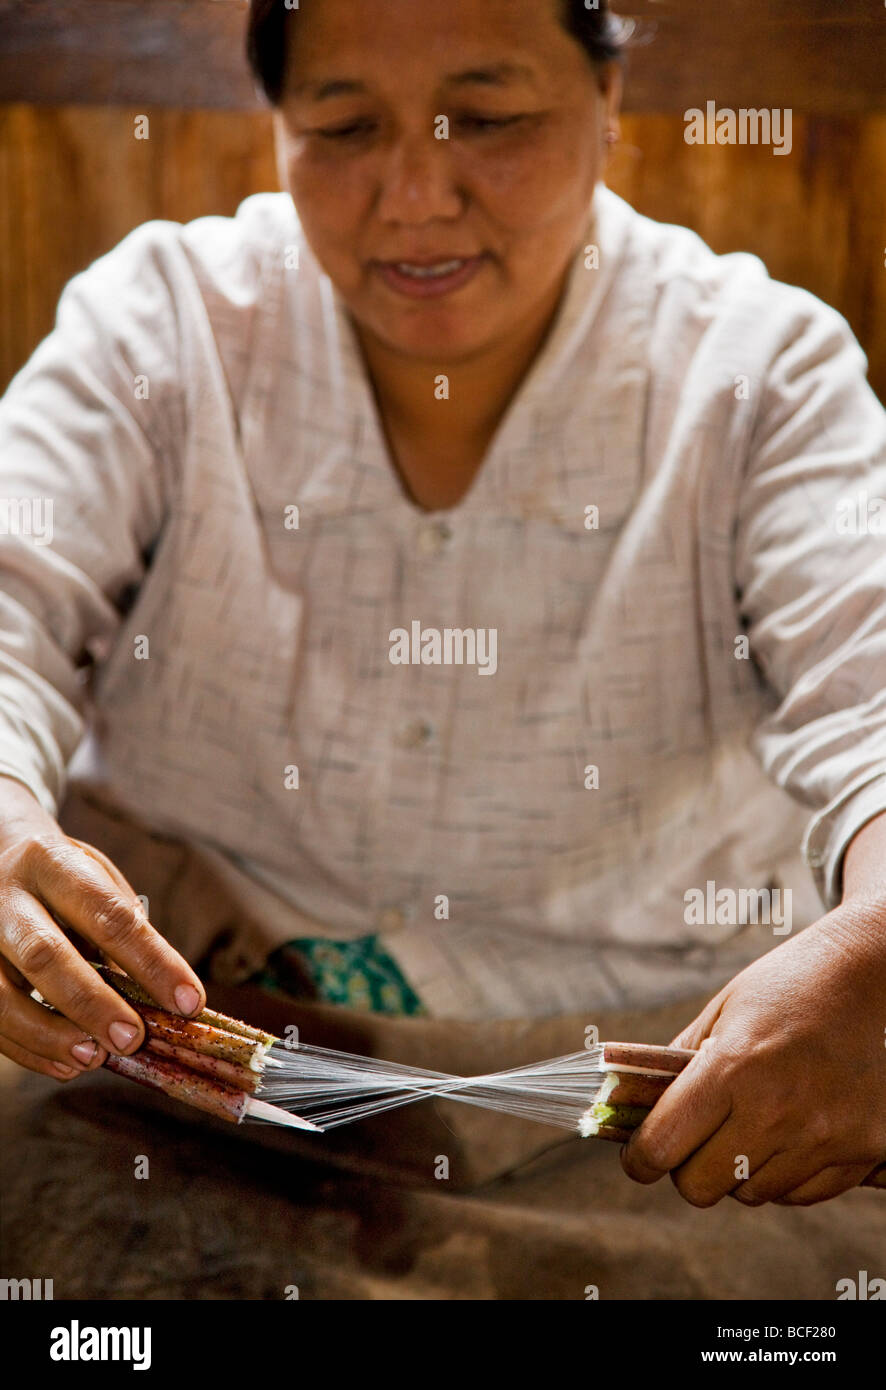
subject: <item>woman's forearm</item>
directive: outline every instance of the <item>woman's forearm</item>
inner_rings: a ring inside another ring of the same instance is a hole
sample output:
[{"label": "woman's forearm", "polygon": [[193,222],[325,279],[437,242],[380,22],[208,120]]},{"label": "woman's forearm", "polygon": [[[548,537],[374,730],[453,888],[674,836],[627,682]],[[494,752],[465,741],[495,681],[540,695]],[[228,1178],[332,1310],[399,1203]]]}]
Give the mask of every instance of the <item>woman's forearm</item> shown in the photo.
[{"label": "woman's forearm", "polygon": [[843,863],[843,904],[857,898],[875,898],[886,902],[886,811],[866,823],[857,833],[846,850]]}]

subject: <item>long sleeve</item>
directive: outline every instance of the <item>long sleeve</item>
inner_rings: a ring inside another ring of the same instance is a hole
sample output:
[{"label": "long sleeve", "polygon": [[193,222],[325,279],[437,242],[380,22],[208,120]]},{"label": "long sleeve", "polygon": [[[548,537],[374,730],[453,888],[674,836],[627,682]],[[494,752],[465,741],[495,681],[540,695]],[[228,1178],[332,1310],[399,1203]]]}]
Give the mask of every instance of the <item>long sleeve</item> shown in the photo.
[{"label": "long sleeve", "polygon": [[161,527],[170,476],[183,426],[181,376],[175,319],[155,223],[140,227],[67,284],[60,298],[55,326],[14,379],[0,402],[0,466],[3,478],[0,520],[0,772],[23,782],[54,815],[64,788],[65,769],[83,734],[90,662],[102,660],[138,585]]},{"label": "long sleeve", "polygon": [[736,537],[736,580],[751,650],[779,703],[755,731],[755,750],[771,778],[814,812],[802,846],[824,904],[831,909],[840,900],[842,858],[848,844],[864,823],[886,808],[886,414],[866,381],[866,358],[842,316],[811,297],[792,289],[802,307],[767,374],[751,442],[749,470],[743,484]]}]

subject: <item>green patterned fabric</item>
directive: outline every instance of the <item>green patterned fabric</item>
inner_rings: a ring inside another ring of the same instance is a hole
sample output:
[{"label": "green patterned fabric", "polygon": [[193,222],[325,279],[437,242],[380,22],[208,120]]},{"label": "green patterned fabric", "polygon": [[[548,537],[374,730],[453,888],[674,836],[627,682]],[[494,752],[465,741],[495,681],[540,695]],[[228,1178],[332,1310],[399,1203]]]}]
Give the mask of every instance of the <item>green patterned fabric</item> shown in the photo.
[{"label": "green patterned fabric", "polygon": [[263,970],[253,977],[253,982],[264,988],[298,997],[305,994],[306,979],[313,986],[312,995],[322,1002],[344,1005],[351,1008],[396,1015],[425,1015],[426,1010],[393,958],[379,945],[376,934],[349,941],[331,941],[327,939],[307,938],[296,939],[277,949],[269,958]]}]

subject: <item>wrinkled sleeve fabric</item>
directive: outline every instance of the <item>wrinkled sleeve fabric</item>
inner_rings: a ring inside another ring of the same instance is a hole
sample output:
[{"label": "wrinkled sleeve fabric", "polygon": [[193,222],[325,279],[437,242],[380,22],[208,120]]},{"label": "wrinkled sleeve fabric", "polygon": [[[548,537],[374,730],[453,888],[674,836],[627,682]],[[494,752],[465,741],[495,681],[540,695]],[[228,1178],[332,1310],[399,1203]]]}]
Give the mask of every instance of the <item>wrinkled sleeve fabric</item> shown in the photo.
[{"label": "wrinkled sleeve fabric", "polygon": [[787,329],[766,373],[750,443],[748,468],[740,489],[735,554],[737,591],[751,650],[778,702],[754,732],[753,745],[768,776],[814,812],[804,836],[803,851],[827,909],[841,901],[843,853],[859,828],[886,809],[886,414],[866,381],[867,359],[843,317],[803,291],[779,286],[788,299]]},{"label": "wrinkled sleeve fabric", "polygon": [[85,730],[89,668],[109,650],[126,607],[137,589],[161,528],[183,422],[179,339],[164,247],[174,223],[145,223],[64,286],[54,326],[10,384],[0,403],[0,465],[3,481],[0,503],[0,773],[23,783],[54,816],[64,791],[66,767]]}]

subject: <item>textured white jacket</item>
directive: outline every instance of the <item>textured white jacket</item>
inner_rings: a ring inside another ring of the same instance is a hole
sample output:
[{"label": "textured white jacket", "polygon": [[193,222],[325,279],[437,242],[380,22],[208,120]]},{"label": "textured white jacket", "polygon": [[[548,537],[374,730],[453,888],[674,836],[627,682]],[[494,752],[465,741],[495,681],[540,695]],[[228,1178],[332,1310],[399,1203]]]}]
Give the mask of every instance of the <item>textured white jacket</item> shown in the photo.
[{"label": "textured white jacket", "polygon": [[[688,920],[693,890],[792,888],[794,931],[817,912],[810,867],[826,905],[839,899],[841,853],[862,823],[886,808],[886,555],[877,500],[886,498],[886,415],[865,380],[866,359],[843,318],[805,291],[774,282],[749,254],[716,255],[688,230],[647,220],[601,185],[590,207],[585,247],[573,264],[552,332],[512,402],[468,495],[455,507],[428,514],[407,498],[391,461],[350,319],[306,244],[288,194],[255,194],[230,218],[147,222],[65,287],[56,324],[0,400],[0,453],[7,506],[0,523],[0,770],[23,781],[54,811],[88,720],[75,765],[156,826],[204,845],[267,918],[266,948],[302,934],[349,938],[377,931],[433,1015],[468,1019],[547,1014],[668,1000],[711,988],[783,938],[771,925]],[[455,664],[391,664],[391,631],[416,621],[426,628],[495,629],[496,672]]]}]

